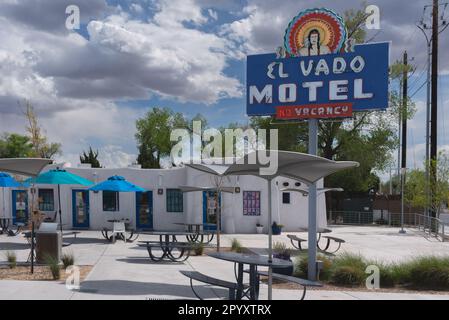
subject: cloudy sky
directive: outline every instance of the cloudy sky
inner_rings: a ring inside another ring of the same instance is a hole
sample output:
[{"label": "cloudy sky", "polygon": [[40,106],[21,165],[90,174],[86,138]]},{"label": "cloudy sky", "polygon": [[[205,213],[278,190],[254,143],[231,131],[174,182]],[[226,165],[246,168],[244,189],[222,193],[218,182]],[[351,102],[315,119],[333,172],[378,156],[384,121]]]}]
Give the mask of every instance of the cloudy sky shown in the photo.
[{"label": "cloudy sky", "polygon": [[[310,6],[309,1],[301,0],[281,1],[259,0],[235,1],[213,0],[0,0],[0,132],[24,132],[25,120],[18,102],[29,99],[35,107],[50,140],[63,143],[63,156],[59,159],[77,165],[79,153],[90,145],[99,149],[102,163],[109,167],[127,165],[136,159],[135,121],[153,106],[169,107],[190,117],[201,112],[213,126],[225,125],[230,122],[246,122],[244,90],[245,74],[245,58],[247,54],[272,52],[281,44],[286,25],[300,11]],[[423,16],[423,7],[432,1],[381,0],[368,2],[379,6],[381,13],[381,30],[369,30],[368,37],[376,41],[392,41],[391,62],[400,58],[403,50],[407,50],[417,69],[410,81],[410,89],[419,111],[409,125],[409,167],[419,166],[423,159],[425,116],[425,85],[419,90],[425,79],[425,60],[426,50],[424,37],[415,25]],[[449,146],[447,115],[449,103],[449,30],[440,37],[440,104],[439,143],[443,147]],[[348,9],[361,7],[361,2],[353,0],[337,1],[314,1],[314,6],[331,8],[341,13]],[[80,30],[67,30],[65,8],[72,3],[80,7],[81,25]]]}]

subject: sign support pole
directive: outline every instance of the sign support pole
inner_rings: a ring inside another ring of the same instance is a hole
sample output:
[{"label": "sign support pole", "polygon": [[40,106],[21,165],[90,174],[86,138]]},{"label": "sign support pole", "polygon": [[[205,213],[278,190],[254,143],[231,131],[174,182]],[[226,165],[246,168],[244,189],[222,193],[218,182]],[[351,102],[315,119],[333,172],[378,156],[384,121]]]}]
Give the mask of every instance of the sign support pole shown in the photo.
[{"label": "sign support pole", "polygon": [[[317,244],[317,187],[315,183],[309,185],[308,222],[308,244],[309,242],[308,251],[308,279],[313,281],[316,280],[316,266]],[[309,129],[309,142],[308,153],[312,155],[317,155],[318,143],[318,119],[308,119]]]}]

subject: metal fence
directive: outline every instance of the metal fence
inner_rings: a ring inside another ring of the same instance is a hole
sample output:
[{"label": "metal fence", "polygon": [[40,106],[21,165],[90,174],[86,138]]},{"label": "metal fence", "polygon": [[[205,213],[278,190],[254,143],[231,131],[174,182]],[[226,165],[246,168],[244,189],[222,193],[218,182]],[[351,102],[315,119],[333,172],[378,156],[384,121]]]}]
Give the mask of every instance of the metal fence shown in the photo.
[{"label": "metal fence", "polygon": [[[401,227],[402,216],[401,213],[385,213],[380,217],[372,212],[346,211],[328,211],[328,223],[338,225],[384,225],[394,227]],[[442,222],[440,219],[417,213],[403,213],[404,226],[411,228],[415,228],[428,234],[442,241],[449,240],[449,235],[445,233],[449,228],[449,226]]]}]

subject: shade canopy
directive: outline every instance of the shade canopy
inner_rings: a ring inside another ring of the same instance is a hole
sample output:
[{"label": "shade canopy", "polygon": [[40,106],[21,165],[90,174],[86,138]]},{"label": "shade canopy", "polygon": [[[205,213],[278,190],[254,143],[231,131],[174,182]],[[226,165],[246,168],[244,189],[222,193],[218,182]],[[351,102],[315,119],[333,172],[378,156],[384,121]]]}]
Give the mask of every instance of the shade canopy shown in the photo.
[{"label": "shade canopy", "polygon": [[191,192],[210,191],[217,191],[219,188],[220,192],[229,193],[235,193],[235,188],[233,187],[219,187],[221,188],[213,187],[204,187],[186,186],[179,186],[179,188],[182,192],[186,193],[187,192]]},{"label": "shade canopy", "polygon": [[[357,167],[360,163],[349,161],[335,161],[312,155],[302,153],[273,150],[260,150],[248,154],[230,165],[204,164],[185,164],[188,166],[207,173],[220,176],[241,175],[248,175],[257,176],[267,180],[268,184],[268,224],[269,228],[268,239],[269,244],[268,251],[268,259],[271,260],[273,255],[272,244],[272,230],[271,183],[272,179],[281,176],[298,180],[310,185],[327,176],[340,170]],[[268,276],[268,296],[271,297],[272,283],[272,269],[270,265]],[[309,232],[309,238],[311,233]]]},{"label": "shade canopy", "polygon": [[124,177],[120,176],[112,176],[107,179],[107,180],[100,183],[94,186],[89,189],[91,191],[102,191],[123,192],[145,192],[146,190],[127,181],[126,181]]},{"label": "shade canopy", "polygon": [[72,185],[70,184],[85,186],[89,186],[94,183],[89,180],[71,173],[65,170],[61,169],[53,169],[38,176],[34,178],[29,179],[25,182],[36,184],[43,184],[66,185]]},{"label": "shade canopy", "polygon": [[44,167],[52,163],[52,160],[48,159],[32,158],[7,158],[5,159],[0,159],[0,171],[16,174],[28,176],[37,176]]},{"label": "shade canopy", "polygon": [[[250,153],[230,165],[204,164],[185,164],[188,166],[207,173],[226,176],[233,175],[249,175],[258,176],[265,179],[270,180],[278,176],[282,176],[302,181],[308,184],[311,184],[331,174],[342,170],[359,166],[359,162],[347,161],[335,161],[312,155],[302,153],[285,151],[271,150],[262,150]],[[270,157],[273,160],[277,159],[277,170],[270,170],[268,165],[259,160],[268,152]]]},{"label": "shade canopy", "polygon": [[[309,195],[308,194],[308,191],[294,188],[283,188],[279,190],[283,192],[296,192],[300,193],[305,196]],[[345,190],[342,188],[319,188],[316,190],[320,193],[324,193],[333,191],[336,192],[342,192]]]},{"label": "shade canopy", "polygon": [[21,184],[11,177],[12,176],[8,174],[3,172],[0,172],[0,187],[4,188],[8,188],[21,187]]}]

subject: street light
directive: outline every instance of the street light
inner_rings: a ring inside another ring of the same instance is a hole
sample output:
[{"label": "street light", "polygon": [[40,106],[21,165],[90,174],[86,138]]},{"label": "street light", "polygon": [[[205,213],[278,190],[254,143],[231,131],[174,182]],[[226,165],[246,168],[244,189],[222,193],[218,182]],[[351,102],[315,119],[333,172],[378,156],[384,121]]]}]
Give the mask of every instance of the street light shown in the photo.
[{"label": "street light", "polygon": [[406,232],[404,229],[404,188],[405,180],[406,168],[401,168],[401,230],[398,232],[401,234],[405,234]]}]

